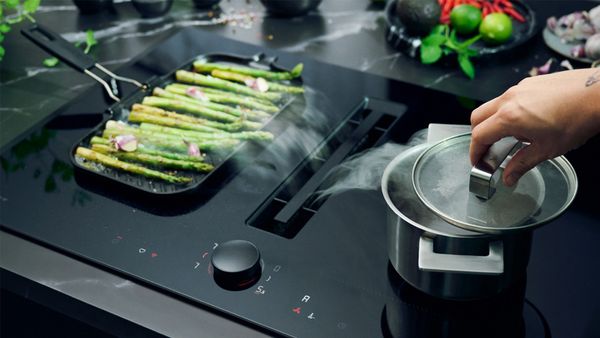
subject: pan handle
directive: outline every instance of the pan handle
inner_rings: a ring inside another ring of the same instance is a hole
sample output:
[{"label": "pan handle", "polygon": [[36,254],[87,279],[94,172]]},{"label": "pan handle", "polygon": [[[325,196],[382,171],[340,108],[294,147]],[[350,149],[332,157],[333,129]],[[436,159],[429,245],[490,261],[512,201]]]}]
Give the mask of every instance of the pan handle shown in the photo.
[{"label": "pan handle", "polygon": [[[38,24],[34,24],[29,27],[21,30],[22,34],[47,52],[63,61],[73,68],[89,76],[102,85],[110,98],[120,103],[119,92],[117,88],[116,81],[121,81],[130,83],[144,90],[148,88],[147,84],[143,84],[134,79],[132,79],[115,74],[100,64],[96,63],[92,58],[76,47],[64,39],[58,34],[47,28]],[[92,71],[92,68],[102,72],[110,77],[112,86],[105,80]]]},{"label": "pan handle", "polygon": [[435,253],[433,249],[433,239],[421,235],[419,240],[418,261],[419,270],[437,272],[449,272],[488,275],[499,275],[504,272],[503,243],[501,240],[493,241],[489,243],[489,252],[487,256],[460,255]]},{"label": "pan handle", "polygon": [[41,48],[50,54],[56,57],[70,66],[83,73],[94,66],[95,62],[92,58],[76,47],[64,39],[58,34],[47,28],[39,24],[34,24],[29,27],[21,30],[22,34]]}]

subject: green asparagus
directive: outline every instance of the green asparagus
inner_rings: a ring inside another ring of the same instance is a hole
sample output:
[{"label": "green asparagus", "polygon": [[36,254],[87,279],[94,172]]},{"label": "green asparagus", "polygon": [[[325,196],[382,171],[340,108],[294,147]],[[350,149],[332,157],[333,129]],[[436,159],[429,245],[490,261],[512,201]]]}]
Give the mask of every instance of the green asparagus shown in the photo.
[{"label": "green asparagus", "polygon": [[256,111],[270,113],[278,113],[279,108],[268,101],[259,100],[249,96],[239,95],[230,92],[222,91],[210,88],[187,85],[175,83],[165,87],[165,90],[180,95],[187,95],[186,89],[190,88],[194,88],[204,93],[208,99],[212,102],[237,105],[243,108],[252,109]]},{"label": "green asparagus", "polygon": [[271,80],[290,80],[299,77],[303,70],[303,64],[301,63],[297,64],[290,72],[280,72],[268,71],[254,68],[238,66],[234,66],[214,63],[210,63],[200,60],[193,63],[195,72],[208,73],[215,69],[237,73],[257,77],[262,77]]},{"label": "green asparagus", "polygon": [[129,116],[129,121],[131,122],[140,123],[145,122],[183,129],[194,130],[204,132],[215,132],[215,128],[220,132],[224,131],[233,132],[241,130],[243,126],[241,122],[235,123],[223,123],[212,121],[203,121],[204,125],[183,120],[171,117],[165,117],[157,115],[132,111]]},{"label": "green asparagus", "polygon": [[269,132],[259,131],[254,131],[231,133],[204,133],[188,130],[184,130],[176,128],[172,128],[148,123],[142,123],[139,128],[141,130],[156,133],[172,135],[177,135],[181,137],[189,137],[195,139],[207,140],[208,139],[218,139],[229,138],[243,140],[265,141],[269,141],[273,139],[273,134]]},{"label": "green asparagus", "polygon": [[76,150],[76,155],[89,161],[101,164],[105,166],[125,171],[131,173],[138,174],[148,178],[159,179],[176,184],[182,184],[191,182],[191,178],[171,175],[141,166],[121,161],[110,156],[108,156],[86,148],[78,147]]},{"label": "green asparagus", "polygon": [[92,150],[104,154],[113,156],[121,160],[132,162],[136,162],[153,166],[160,168],[171,169],[191,170],[201,172],[211,172],[214,168],[211,164],[194,161],[186,161],[170,159],[165,157],[154,155],[144,154],[133,152],[125,152],[119,151],[109,146],[100,144],[92,144]]},{"label": "green asparagus", "polygon": [[282,95],[278,93],[264,93],[239,84],[205,75],[195,73],[182,70],[178,70],[176,73],[176,78],[178,81],[217,88],[242,94],[259,98],[274,102],[279,101],[282,97]]},{"label": "green asparagus", "polygon": [[[138,104],[134,104],[132,107],[132,111],[160,117],[165,117],[179,120],[204,126],[204,132],[222,132],[222,129],[217,128],[208,126],[206,124],[213,125],[217,124],[220,127],[223,123],[218,123],[204,119],[198,118],[191,116],[168,111],[159,108]],[[241,124],[237,123],[236,125],[238,129],[241,129]]]},{"label": "green asparagus", "polygon": [[221,122],[234,123],[240,123],[245,129],[256,130],[262,127],[261,123],[251,121],[247,121],[241,118],[225,113],[212,110],[198,105],[183,101],[165,98],[150,96],[152,97],[144,97],[142,104],[150,106],[193,114],[210,119],[214,119]]},{"label": "green asparagus", "polygon": [[[142,131],[138,131],[134,134],[143,145],[153,148],[187,154],[188,150],[188,147],[185,141],[189,141],[195,143],[201,151],[222,151],[231,150],[240,143],[240,140],[234,139],[224,139],[192,140],[186,140],[181,137],[173,137],[173,135],[161,134],[153,135]],[[103,132],[103,138],[115,137],[123,134],[123,131],[115,129],[105,129]],[[132,133],[128,131],[125,133]]]},{"label": "green asparagus", "polygon": [[215,103],[210,102],[206,102],[196,99],[186,95],[183,95],[167,91],[164,89],[156,87],[153,91],[153,95],[159,97],[181,101],[189,102],[189,103],[217,111],[223,112],[232,115],[236,117],[247,117],[251,119],[260,121],[271,116],[265,112],[248,111],[244,111],[226,105]]},{"label": "green asparagus", "polygon": [[[248,81],[255,81],[258,79],[252,76],[221,70],[215,69],[211,71],[211,76],[218,78],[242,83],[247,84]],[[289,93],[294,94],[300,94],[305,92],[303,87],[283,85],[278,83],[272,82],[267,81],[268,91],[281,92]]]},{"label": "green asparagus", "polygon": [[[140,153],[150,155],[154,155],[176,160],[186,161],[191,162],[202,162],[205,158],[202,156],[193,156],[177,153],[165,151],[150,148],[141,143],[140,143],[135,151],[136,153]],[[111,146],[112,144],[109,139],[95,136],[90,140],[90,144],[94,145],[97,144]]]},{"label": "green asparagus", "polygon": [[191,103],[185,101],[153,96],[148,96],[143,98],[142,104],[160,108],[183,112],[209,119],[224,122],[236,122],[239,118],[230,114],[217,111]]}]

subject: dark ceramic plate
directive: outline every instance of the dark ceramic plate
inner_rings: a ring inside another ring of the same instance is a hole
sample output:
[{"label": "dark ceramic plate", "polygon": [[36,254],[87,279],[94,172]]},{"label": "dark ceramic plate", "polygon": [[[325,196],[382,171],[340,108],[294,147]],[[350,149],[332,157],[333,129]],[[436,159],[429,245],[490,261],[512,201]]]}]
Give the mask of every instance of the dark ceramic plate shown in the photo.
[{"label": "dark ceramic plate", "polygon": [[[513,0],[512,2],[516,10],[524,17],[526,21],[522,23],[513,19],[513,34],[509,41],[501,45],[491,46],[480,40],[476,42],[471,46],[478,51],[480,55],[491,55],[512,50],[522,45],[533,37],[536,33],[537,20],[534,11],[526,4],[520,1]],[[387,40],[396,48],[407,53],[412,57],[418,57],[417,52],[421,43],[421,37],[410,36],[406,32],[406,28],[395,13],[394,1],[389,1],[385,11],[388,28],[387,33]]]}]

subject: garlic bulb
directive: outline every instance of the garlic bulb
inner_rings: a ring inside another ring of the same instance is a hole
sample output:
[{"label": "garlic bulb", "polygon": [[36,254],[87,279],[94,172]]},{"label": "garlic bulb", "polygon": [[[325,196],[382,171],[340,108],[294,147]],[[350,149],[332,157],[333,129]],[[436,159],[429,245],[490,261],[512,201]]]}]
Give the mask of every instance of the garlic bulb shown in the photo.
[{"label": "garlic bulb", "polygon": [[586,41],[585,48],[585,54],[587,58],[594,60],[600,60],[600,33],[596,33],[596,34],[592,36]]}]

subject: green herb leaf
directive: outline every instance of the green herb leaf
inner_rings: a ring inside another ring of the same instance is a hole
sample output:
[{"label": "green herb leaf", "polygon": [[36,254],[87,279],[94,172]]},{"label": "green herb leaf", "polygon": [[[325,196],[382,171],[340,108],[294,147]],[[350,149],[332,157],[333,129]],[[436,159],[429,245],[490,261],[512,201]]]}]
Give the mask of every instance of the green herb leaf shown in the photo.
[{"label": "green herb leaf", "polygon": [[0,33],[6,34],[7,33],[11,30],[11,27],[7,24],[1,24],[0,27]]},{"label": "green herb leaf", "polygon": [[467,54],[470,57],[474,57],[479,56],[479,51],[471,48],[468,48],[464,50],[463,53]]},{"label": "green herb leaf", "polygon": [[459,45],[462,49],[466,49],[467,48],[477,41],[482,37],[481,35],[477,35],[461,43],[459,43]]},{"label": "green herb leaf", "polygon": [[426,37],[422,40],[422,44],[424,45],[435,46],[439,46],[446,42],[446,37],[443,35],[430,34],[430,35]]},{"label": "green herb leaf", "polygon": [[470,79],[474,79],[475,75],[475,69],[468,55],[463,53],[459,54],[458,55],[458,62],[462,70]]},{"label": "green herb leaf", "polygon": [[442,54],[442,50],[440,46],[434,45],[421,45],[420,49],[420,53],[421,61],[424,64],[431,64],[436,62],[441,58]]},{"label": "green herb leaf", "polygon": [[96,45],[98,43],[94,36],[94,32],[90,29],[86,31],[86,47],[84,51],[84,53],[88,54],[92,47]]},{"label": "green herb leaf", "polygon": [[43,65],[50,68],[53,67],[55,67],[59,62],[59,60],[57,58],[53,57],[49,58],[45,58],[47,59],[43,60]]},{"label": "green herb leaf", "polygon": [[23,4],[23,8],[26,12],[30,13],[34,13],[36,11],[40,4],[40,0],[25,0]]},{"label": "green herb leaf", "polygon": [[6,8],[10,9],[14,9],[15,8],[19,5],[19,0],[6,0]]},{"label": "green herb leaf", "polygon": [[1,61],[5,53],[5,49],[1,46],[0,47],[0,59]]},{"label": "green herb leaf", "polygon": [[0,32],[0,43],[2,43],[4,39],[4,34],[1,34]]},{"label": "green herb leaf", "polygon": [[445,33],[448,28],[448,26],[446,25],[436,25],[432,30],[430,33],[430,35],[445,35]]}]

